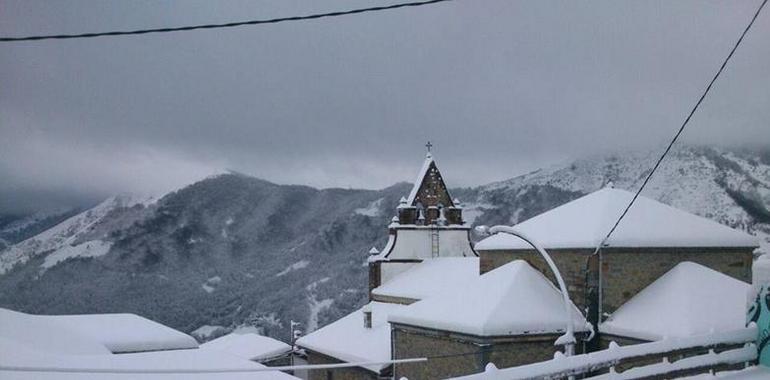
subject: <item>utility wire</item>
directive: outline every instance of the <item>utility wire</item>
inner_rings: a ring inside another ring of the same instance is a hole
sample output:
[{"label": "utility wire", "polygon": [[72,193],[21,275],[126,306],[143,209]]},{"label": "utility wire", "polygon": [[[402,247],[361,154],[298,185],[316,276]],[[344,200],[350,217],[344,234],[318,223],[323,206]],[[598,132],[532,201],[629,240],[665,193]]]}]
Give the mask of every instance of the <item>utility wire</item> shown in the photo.
[{"label": "utility wire", "polygon": [[752,26],[768,0],[763,0],[753,16],[751,20],[742,33],[721,65],[696,103],[663,153],[657,161],[623,212],[610,230],[598,246],[597,251],[606,243],[635,202],[651,178],[684,130],[693,116],[711,89],[713,85],[719,77]]},{"label": "utility wire", "polygon": [[128,31],[116,31],[76,34],[43,35],[18,37],[0,37],[0,42],[34,41],[56,39],[66,39],[89,38],[107,36],[138,35],[144,34],[188,31],[202,29],[210,29],[229,28],[250,25],[271,24],[289,21],[298,21],[325,18],[372,12],[389,10],[408,7],[415,7],[451,1],[452,0],[429,0],[415,2],[401,3],[384,6],[361,8],[334,12],[313,14],[301,16],[285,17],[257,20],[252,20],[218,24],[208,24],[176,27],[132,30]]}]

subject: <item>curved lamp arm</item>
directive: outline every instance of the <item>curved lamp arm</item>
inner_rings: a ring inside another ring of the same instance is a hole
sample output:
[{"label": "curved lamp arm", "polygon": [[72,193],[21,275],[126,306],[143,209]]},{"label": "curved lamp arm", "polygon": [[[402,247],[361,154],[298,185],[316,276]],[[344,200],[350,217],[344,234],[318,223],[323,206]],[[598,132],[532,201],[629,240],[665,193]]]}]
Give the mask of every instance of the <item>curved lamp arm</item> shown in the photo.
[{"label": "curved lamp arm", "polygon": [[525,234],[514,227],[501,225],[497,225],[488,229],[489,234],[502,233],[506,233],[520,238],[536,249],[546,262],[554,274],[562,294],[567,321],[567,328],[565,334],[558,338],[555,343],[557,345],[565,345],[565,355],[570,356],[574,354],[574,346],[576,342],[574,335],[574,325],[572,316],[571,301],[564,281],[559,270],[547,252],[537,243]]}]

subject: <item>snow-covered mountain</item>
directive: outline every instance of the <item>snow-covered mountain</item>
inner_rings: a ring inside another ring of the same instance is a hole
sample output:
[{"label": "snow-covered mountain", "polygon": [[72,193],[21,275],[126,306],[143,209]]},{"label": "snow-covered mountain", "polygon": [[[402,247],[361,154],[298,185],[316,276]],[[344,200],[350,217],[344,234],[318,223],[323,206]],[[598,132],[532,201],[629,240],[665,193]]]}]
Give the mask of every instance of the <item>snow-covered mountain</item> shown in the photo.
[{"label": "snow-covered mountain", "polygon": [[36,235],[58,224],[64,220],[84,210],[83,207],[63,207],[38,211],[33,213],[13,213],[0,215],[0,251],[14,244]]},{"label": "snow-covered mountain", "polygon": [[[386,228],[399,198],[407,193],[411,185],[402,183],[380,191],[329,189],[278,185],[240,174],[227,174],[206,179],[155,200],[114,197],[31,238],[0,251],[0,289],[13,291],[0,291],[0,306],[36,313],[135,312],[187,332],[206,326],[209,331],[224,331],[246,324],[262,328],[266,334],[279,338],[288,338],[289,319],[303,321],[305,331],[325,324],[360,306],[366,298],[366,254],[372,246],[382,247],[386,238]],[[692,148],[674,150],[643,194],[756,235],[767,241],[770,233],[770,152]],[[633,190],[638,187],[659,152],[644,154],[626,154],[589,158],[483,186],[453,190],[453,195],[464,201],[466,218],[477,224],[513,224],[607,185]]]},{"label": "snow-covered mountain", "polygon": [[[711,148],[691,147],[672,151],[652,178],[642,194],[645,196],[758,236],[767,246],[770,236],[770,153],[753,151],[730,151]],[[657,152],[631,153],[589,158],[576,161],[567,166],[543,169],[505,181],[494,183],[467,191],[465,199],[474,199],[473,203],[465,204],[472,214],[481,215],[485,223],[498,224],[516,224],[579,195],[591,192],[609,184],[616,187],[636,191],[661,153]]]},{"label": "snow-covered mountain", "polygon": [[[0,256],[0,275],[17,265],[22,264],[39,255],[44,255],[44,261],[40,268],[48,268],[71,257],[95,257],[104,255],[110,250],[111,242],[100,239],[105,235],[115,229],[128,226],[135,219],[126,217],[126,214],[135,213],[153,203],[153,198],[139,198],[129,195],[120,195],[111,197],[92,208],[73,216],[30,238],[22,241],[4,250]],[[120,219],[129,223],[117,223]]]}]

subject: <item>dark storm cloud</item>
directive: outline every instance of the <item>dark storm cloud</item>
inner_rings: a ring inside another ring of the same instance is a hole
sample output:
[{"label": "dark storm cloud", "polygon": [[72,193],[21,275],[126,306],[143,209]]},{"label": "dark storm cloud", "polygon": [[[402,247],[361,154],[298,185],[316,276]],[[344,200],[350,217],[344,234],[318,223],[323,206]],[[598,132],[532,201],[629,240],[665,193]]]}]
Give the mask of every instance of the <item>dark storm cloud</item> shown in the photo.
[{"label": "dark storm cloud", "polygon": [[[228,168],[284,183],[375,188],[410,179],[420,164],[426,140],[431,140],[448,181],[458,186],[507,178],[535,168],[592,153],[617,150],[662,148],[686,115],[755,10],[759,1],[713,2],[627,2],[457,1],[433,6],[298,23],[160,35],[0,44],[0,209],[31,201],[11,194],[68,193],[97,196],[119,191],[160,192]],[[65,2],[4,1],[0,15],[0,35],[82,32],[168,26],[273,17],[360,7],[370,3],[358,1],[300,2],[275,1]],[[764,13],[686,132],[684,142],[733,144],[770,142],[770,43],[770,14]]]}]

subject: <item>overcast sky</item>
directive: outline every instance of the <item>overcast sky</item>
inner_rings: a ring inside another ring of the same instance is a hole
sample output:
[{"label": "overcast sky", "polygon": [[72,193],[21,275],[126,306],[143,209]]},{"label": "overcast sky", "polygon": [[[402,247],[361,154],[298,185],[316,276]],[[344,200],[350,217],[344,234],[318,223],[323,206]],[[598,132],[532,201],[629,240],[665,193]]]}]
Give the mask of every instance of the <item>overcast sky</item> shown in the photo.
[{"label": "overcast sky", "polygon": [[[602,1],[580,2],[458,0],[437,5],[302,22],[153,35],[0,44],[0,211],[101,196],[116,192],[162,192],[229,168],[276,182],[345,187],[381,188],[402,180],[411,180],[421,164],[426,140],[431,140],[442,171],[451,186],[465,186],[509,178],[530,170],[598,152],[664,148],[762,0],[728,1]],[[60,1],[0,0],[0,35],[7,36],[147,28],[277,17],[388,3],[380,1]],[[760,144],[770,142],[770,10],[766,9],[687,130],[683,142],[706,144]]]}]

